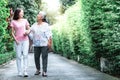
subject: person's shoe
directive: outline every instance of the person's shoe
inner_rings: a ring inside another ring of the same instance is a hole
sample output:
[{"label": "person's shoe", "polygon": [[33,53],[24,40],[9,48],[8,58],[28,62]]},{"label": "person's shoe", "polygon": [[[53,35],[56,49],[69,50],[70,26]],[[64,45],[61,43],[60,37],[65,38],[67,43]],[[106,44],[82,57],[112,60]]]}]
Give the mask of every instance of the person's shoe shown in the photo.
[{"label": "person's shoe", "polygon": [[42,75],[43,77],[47,77],[47,76],[46,72],[43,72]]},{"label": "person's shoe", "polygon": [[28,76],[27,72],[24,72],[24,77],[28,77]]},{"label": "person's shoe", "polygon": [[41,72],[40,71],[36,71],[35,74],[35,75],[39,75]]},{"label": "person's shoe", "polygon": [[19,77],[22,77],[22,73],[20,71],[18,74]]}]

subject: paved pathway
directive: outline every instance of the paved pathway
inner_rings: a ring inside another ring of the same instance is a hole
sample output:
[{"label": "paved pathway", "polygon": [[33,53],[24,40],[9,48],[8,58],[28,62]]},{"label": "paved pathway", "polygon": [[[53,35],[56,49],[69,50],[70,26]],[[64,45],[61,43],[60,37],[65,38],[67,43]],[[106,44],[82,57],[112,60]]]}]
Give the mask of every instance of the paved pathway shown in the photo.
[{"label": "paved pathway", "polygon": [[83,64],[78,64],[77,62],[70,60],[67,59],[56,54],[50,53],[49,52],[49,57],[48,61],[49,59],[48,70],[48,76],[49,77],[45,78],[40,75],[34,75],[35,69],[34,61],[33,57],[34,57],[32,53],[30,53],[29,56],[29,66],[28,71],[29,77],[26,78],[22,77],[18,77],[17,75],[16,64],[15,60],[12,61],[8,64],[4,66],[0,66],[0,80],[120,80],[120,79],[116,78],[100,72],[95,69],[91,68],[87,66],[81,65]]}]

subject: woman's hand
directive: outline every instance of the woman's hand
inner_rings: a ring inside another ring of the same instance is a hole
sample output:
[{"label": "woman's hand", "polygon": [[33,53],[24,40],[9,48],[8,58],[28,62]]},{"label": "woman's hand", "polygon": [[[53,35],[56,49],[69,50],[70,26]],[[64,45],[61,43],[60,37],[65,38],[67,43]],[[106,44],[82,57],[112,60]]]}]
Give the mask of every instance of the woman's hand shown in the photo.
[{"label": "woman's hand", "polygon": [[25,31],[24,36],[26,36],[31,32],[28,30],[26,30],[26,33]]},{"label": "woman's hand", "polygon": [[13,27],[12,28],[12,36],[14,39],[17,45],[19,44],[19,42],[16,38],[14,32],[15,34],[15,31]]},{"label": "woman's hand", "polygon": [[52,41],[51,37],[48,41],[48,48],[51,48],[52,46]]},{"label": "woman's hand", "polygon": [[15,40],[16,44],[19,45],[19,41]]},{"label": "woman's hand", "polygon": [[27,36],[30,32],[30,26],[26,26],[26,33],[25,31],[24,36]]},{"label": "woman's hand", "polygon": [[48,42],[48,48],[50,49],[52,45],[50,44],[52,43]]}]

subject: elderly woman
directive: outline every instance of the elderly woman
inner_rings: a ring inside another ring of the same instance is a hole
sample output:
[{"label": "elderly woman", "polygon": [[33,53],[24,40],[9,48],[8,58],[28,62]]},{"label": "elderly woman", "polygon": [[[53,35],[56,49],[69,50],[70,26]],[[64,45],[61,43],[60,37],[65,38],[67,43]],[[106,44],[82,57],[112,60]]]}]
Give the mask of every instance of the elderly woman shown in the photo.
[{"label": "elderly woman", "polygon": [[33,38],[34,52],[34,57],[35,61],[36,69],[35,75],[39,75],[41,73],[40,64],[40,56],[42,53],[42,75],[43,77],[47,77],[47,73],[46,75],[47,69],[48,55],[48,47],[51,47],[51,39],[52,33],[48,24],[49,23],[44,22],[43,20],[45,16],[45,13],[41,11],[37,16],[37,22],[34,23],[31,27],[31,31],[30,35],[31,33],[33,37],[31,38]]}]

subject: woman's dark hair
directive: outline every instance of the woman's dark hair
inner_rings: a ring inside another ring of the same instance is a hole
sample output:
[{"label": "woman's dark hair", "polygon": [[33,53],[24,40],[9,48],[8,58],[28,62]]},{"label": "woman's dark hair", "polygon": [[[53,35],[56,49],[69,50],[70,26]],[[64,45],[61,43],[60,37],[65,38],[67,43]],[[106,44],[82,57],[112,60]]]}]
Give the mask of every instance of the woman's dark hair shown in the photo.
[{"label": "woman's dark hair", "polygon": [[48,22],[46,18],[46,16],[43,16],[45,17],[41,20],[44,22],[45,22],[49,23]]},{"label": "woman's dark hair", "polygon": [[14,13],[13,20],[18,20],[19,18],[19,14],[21,11],[21,9],[16,9]]}]

